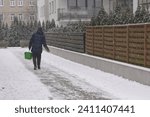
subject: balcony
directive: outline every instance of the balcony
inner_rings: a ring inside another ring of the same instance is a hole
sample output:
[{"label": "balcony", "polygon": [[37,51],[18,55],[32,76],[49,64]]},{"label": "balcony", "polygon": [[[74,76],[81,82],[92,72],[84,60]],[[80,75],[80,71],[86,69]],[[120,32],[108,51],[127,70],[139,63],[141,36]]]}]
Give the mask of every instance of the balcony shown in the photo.
[{"label": "balcony", "polygon": [[72,8],[68,9],[58,9],[58,21],[63,20],[80,20],[78,21],[85,20],[89,20],[92,18],[90,17],[96,16],[99,10],[99,8],[87,8],[89,9],[83,8]]}]

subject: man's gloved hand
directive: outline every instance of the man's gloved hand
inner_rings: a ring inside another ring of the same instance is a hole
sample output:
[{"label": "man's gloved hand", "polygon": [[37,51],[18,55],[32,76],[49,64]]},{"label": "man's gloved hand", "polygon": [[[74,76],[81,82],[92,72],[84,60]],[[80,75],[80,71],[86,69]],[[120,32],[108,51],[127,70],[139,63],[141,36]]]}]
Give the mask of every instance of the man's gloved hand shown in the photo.
[{"label": "man's gloved hand", "polygon": [[49,49],[46,45],[45,47],[46,51],[49,52],[51,51]]}]

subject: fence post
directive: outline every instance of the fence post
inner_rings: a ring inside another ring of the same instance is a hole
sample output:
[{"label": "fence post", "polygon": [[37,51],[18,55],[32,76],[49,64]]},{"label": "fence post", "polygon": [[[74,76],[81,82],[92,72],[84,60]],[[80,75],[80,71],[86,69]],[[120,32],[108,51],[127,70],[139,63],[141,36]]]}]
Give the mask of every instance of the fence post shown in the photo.
[{"label": "fence post", "polygon": [[115,59],[115,26],[113,26],[113,59]]},{"label": "fence post", "polygon": [[146,62],[147,49],[146,43],[147,33],[147,24],[144,24],[144,66],[146,66],[147,60]]},{"label": "fence post", "polygon": [[126,50],[127,48],[126,52],[127,50],[126,55],[127,59],[127,63],[129,63],[129,25],[127,25],[127,29],[126,32],[127,30],[126,39]]},{"label": "fence post", "polygon": [[87,51],[87,31],[88,27],[86,27],[85,36],[85,53],[89,53]]},{"label": "fence post", "polygon": [[92,55],[94,55],[94,38],[95,36],[94,31],[95,27],[92,27],[93,38],[92,39]]},{"label": "fence post", "polygon": [[103,53],[102,54],[104,58],[104,26],[102,26],[102,42],[103,46],[102,44],[103,52],[102,50]]},{"label": "fence post", "polygon": [[83,35],[83,50],[85,54],[86,52],[86,48],[85,50],[86,46],[85,48],[86,44],[86,32],[84,32]]}]

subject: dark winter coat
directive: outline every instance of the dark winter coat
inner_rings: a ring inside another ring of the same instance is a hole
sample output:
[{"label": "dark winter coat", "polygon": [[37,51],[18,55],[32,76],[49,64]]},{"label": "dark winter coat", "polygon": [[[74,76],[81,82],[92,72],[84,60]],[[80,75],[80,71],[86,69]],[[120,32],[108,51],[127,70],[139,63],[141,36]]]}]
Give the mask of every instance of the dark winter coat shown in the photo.
[{"label": "dark winter coat", "polygon": [[32,35],[32,39],[31,37],[29,45],[29,51],[31,48],[32,53],[39,54],[37,53],[42,53],[42,44],[46,49],[47,47],[47,43],[46,45],[45,37],[42,31],[42,29],[38,29],[38,31]]}]

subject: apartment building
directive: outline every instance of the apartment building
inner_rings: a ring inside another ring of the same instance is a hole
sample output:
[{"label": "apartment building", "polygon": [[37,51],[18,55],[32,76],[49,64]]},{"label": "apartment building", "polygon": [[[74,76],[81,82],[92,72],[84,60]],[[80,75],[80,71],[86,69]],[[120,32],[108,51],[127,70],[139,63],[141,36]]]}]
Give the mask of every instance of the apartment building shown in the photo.
[{"label": "apartment building", "polygon": [[[125,9],[128,8],[132,9],[130,10],[134,12],[138,5],[138,1],[137,3],[135,2],[139,0],[38,0],[38,19],[41,21],[45,21],[48,19],[51,21],[53,19],[55,20],[56,24],[60,26],[61,25],[65,25],[70,22],[83,21],[90,21],[92,17],[97,15],[101,7],[104,7],[107,12],[108,13],[109,13],[115,9],[117,5],[121,5],[120,6]],[[49,14],[48,15],[48,16],[45,15]]]},{"label": "apartment building", "polygon": [[84,21],[90,21],[91,17],[97,14],[99,10],[102,6],[103,4],[103,0],[49,0],[49,18],[50,20],[55,19],[56,24],[59,25],[65,25],[69,22]]},{"label": "apartment building", "polygon": [[109,13],[114,10],[117,5],[119,5],[124,8],[128,8],[127,7],[131,9],[132,12],[133,10],[133,1],[135,0],[49,0],[49,18],[50,20],[55,19],[56,24],[60,25],[64,25],[68,23],[68,22],[81,21],[90,21],[91,17],[96,16],[101,7],[104,7],[107,12]]},{"label": "apartment building", "polygon": [[37,20],[37,0],[0,0],[0,20],[4,22],[4,23],[8,23],[9,26],[14,19],[15,16],[16,18],[17,16],[18,20],[28,22],[28,21]]}]

